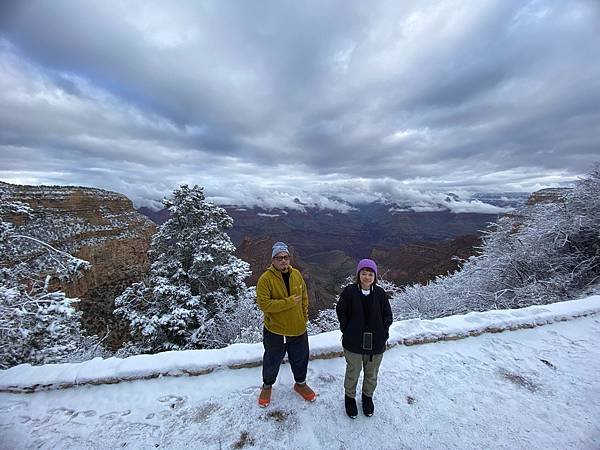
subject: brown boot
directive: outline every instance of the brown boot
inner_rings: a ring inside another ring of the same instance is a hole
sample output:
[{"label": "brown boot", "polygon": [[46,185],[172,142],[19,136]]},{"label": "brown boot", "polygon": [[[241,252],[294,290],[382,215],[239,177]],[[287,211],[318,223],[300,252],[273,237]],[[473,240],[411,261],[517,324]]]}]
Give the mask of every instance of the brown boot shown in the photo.
[{"label": "brown boot", "polygon": [[268,406],[270,404],[272,388],[271,386],[264,386],[263,384],[258,400],[259,406],[263,408]]},{"label": "brown boot", "polygon": [[317,394],[305,383],[295,383],[294,388],[295,391],[307,401],[312,402],[316,400],[316,398]]}]

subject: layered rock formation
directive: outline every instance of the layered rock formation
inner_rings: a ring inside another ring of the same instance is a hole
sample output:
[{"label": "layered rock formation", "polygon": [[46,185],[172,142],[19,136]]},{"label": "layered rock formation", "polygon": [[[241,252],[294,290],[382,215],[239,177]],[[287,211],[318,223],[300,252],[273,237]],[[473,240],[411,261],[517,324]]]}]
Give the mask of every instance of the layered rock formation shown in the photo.
[{"label": "layered rock formation", "polygon": [[354,259],[364,258],[375,248],[396,248],[415,242],[440,242],[454,239],[459,236],[477,234],[498,217],[498,214],[464,213],[453,213],[449,211],[437,211],[419,212],[408,210],[399,210],[382,203],[373,203],[366,205],[361,205],[348,213],[311,208],[304,211],[276,209],[269,211],[253,208],[226,207],[227,212],[234,220],[233,228],[228,232],[235,245],[239,245],[243,238],[247,236],[254,238],[268,236],[276,240],[281,240],[299,249],[303,257],[319,253],[340,250]]},{"label": "layered rock formation", "polygon": [[[83,312],[83,325],[89,332],[103,336],[110,329],[110,334],[107,340],[110,347],[115,348],[127,339],[127,327],[113,317],[114,299],[126,286],[141,279],[148,267],[147,253],[151,238],[156,229],[155,224],[135,210],[131,201],[121,194],[94,188],[62,186],[30,186],[14,185],[0,182],[0,200],[5,201],[19,201],[32,207],[32,216],[14,215],[3,219],[13,223],[18,233],[39,239],[58,249],[90,262],[92,268],[85,272],[82,278],[63,284],[56,280],[54,288],[64,290],[68,296],[81,298],[78,308]],[[22,247],[21,260],[34,260],[46,251],[30,241]]]},{"label": "layered rock formation", "polygon": [[412,243],[398,248],[386,249],[378,248],[373,250],[372,258],[379,262],[381,275],[400,286],[418,283],[425,284],[439,276],[454,272],[460,269],[461,262],[478,253],[478,249],[482,242],[478,235],[459,236],[455,239],[441,242],[428,242]]},{"label": "layered rock formation", "polygon": [[527,201],[527,205],[534,205],[540,203],[564,203],[566,195],[573,189],[567,188],[545,188],[532,193]]}]

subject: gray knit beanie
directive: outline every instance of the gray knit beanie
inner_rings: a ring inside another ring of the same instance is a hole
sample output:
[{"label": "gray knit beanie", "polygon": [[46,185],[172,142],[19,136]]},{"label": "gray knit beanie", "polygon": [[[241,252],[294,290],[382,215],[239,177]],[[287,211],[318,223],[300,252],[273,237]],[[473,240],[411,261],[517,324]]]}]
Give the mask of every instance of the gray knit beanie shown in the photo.
[{"label": "gray knit beanie", "polygon": [[277,242],[273,245],[272,250],[272,258],[276,256],[278,253],[285,252],[289,255],[289,250],[287,245],[283,242]]}]

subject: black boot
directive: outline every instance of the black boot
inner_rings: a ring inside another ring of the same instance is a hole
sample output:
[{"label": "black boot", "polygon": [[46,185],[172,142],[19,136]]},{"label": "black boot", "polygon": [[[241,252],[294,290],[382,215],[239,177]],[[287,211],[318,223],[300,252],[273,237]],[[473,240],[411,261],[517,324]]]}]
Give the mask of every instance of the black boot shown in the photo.
[{"label": "black boot", "polygon": [[374,411],[374,405],[372,399],[372,397],[369,397],[364,394],[362,394],[362,406],[363,412],[365,416],[370,417],[373,415]]},{"label": "black boot", "polygon": [[357,416],[358,412],[357,405],[355,399],[351,397],[345,396],[345,409],[347,414],[350,418],[355,419]]}]

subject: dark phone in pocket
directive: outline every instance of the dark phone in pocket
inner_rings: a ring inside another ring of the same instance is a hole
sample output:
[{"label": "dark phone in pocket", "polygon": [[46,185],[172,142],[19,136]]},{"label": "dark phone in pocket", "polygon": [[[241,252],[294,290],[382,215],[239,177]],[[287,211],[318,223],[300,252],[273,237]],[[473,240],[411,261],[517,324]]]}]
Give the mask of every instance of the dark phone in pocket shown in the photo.
[{"label": "dark phone in pocket", "polygon": [[373,333],[369,332],[363,332],[363,350],[372,350],[373,348]]}]

